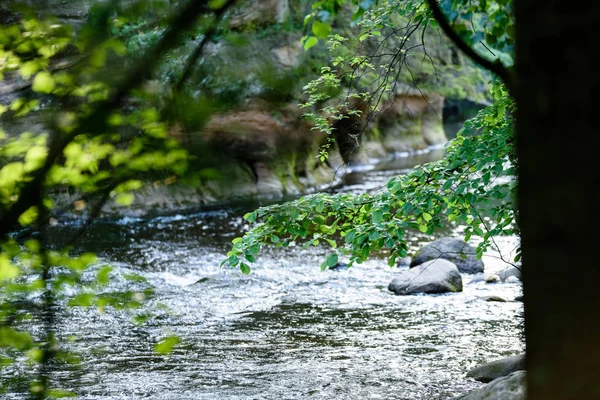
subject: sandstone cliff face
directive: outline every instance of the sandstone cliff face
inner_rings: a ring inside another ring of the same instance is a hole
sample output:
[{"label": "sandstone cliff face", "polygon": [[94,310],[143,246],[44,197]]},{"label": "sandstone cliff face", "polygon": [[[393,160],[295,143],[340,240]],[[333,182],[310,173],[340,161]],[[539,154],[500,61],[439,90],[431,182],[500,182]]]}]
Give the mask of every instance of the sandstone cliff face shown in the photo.
[{"label": "sandstone cliff face", "polygon": [[242,29],[249,26],[261,26],[276,23],[283,23],[287,21],[290,15],[290,7],[289,0],[264,0],[259,2],[251,1],[243,1],[234,12],[228,24],[231,29]]},{"label": "sandstone cliff face", "polygon": [[407,151],[424,148],[431,145],[444,144],[447,140],[444,131],[442,118],[444,99],[440,94],[423,94],[413,91],[398,92],[388,106],[384,108],[378,119],[377,124],[380,134],[380,141],[385,150],[390,153]]},{"label": "sandstone cliff face", "polygon": [[[310,6],[299,0],[269,0],[262,2],[241,1],[226,21],[229,30],[208,46],[187,88],[192,92],[228,105],[220,108],[197,127],[187,126],[185,121],[174,119],[172,132],[200,161],[201,167],[216,170],[222,179],[205,178],[196,188],[174,188],[155,190],[161,199],[157,204],[180,204],[187,198],[201,204],[227,198],[270,194],[276,196],[306,192],[332,183],[335,169],[339,166],[330,164],[340,156],[331,156],[329,164],[319,162],[317,156],[319,148],[327,139],[308,123],[297,104],[304,101],[302,87],[317,75],[323,65],[327,65],[329,57],[323,46],[305,52],[299,42],[303,34],[302,18]],[[335,135],[341,150],[343,140],[351,134],[357,148],[343,154],[345,162],[360,163],[394,153],[419,149],[446,142],[442,121],[443,95],[431,92],[424,94],[407,84],[400,84],[396,93],[372,124],[364,127],[364,117],[338,125]],[[38,0],[24,0],[42,15],[51,15],[77,26],[87,20],[95,0],[46,0],[42,6]],[[191,39],[188,44],[176,57],[174,64],[180,68],[197,42]],[[0,17],[8,21],[15,16],[5,11],[18,0],[8,0],[0,6]],[[166,189],[182,200],[170,202],[164,199]],[[159,76],[164,87],[169,88],[169,76]],[[158,2],[168,8],[169,1]],[[152,202],[149,194],[145,201]]]},{"label": "sandstone cliff face", "polygon": [[[246,5],[251,10],[239,11],[229,23],[236,31],[245,32],[245,42],[242,46],[222,41],[211,46],[209,59],[203,60],[197,76],[198,87],[220,96],[224,87],[229,96],[235,96],[237,103],[230,111],[214,115],[200,131],[190,133],[196,143],[204,141],[230,157],[232,162],[248,166],[259,184],[264,176],[271,180],[295,171],[296,176],[285,180],[286,184],[282,186],[282,193],[294,193],[310,189],[300,179],[318,169],[331,171],[325,182],[333,182],[333,169],[316,161],[319,145],[328,140],[324,135],[313,129],[301,115],[309,110],[298,109],[297,104],[304,102],[302,87],[317,76],[321,66],[326,65],[329,57],[317,48],[305,53],[300,44],[301,32],[281,24],[273,24],[274,18],[265,20],[264,15],[274,15],[284,8],[281,1],[269,1],[256,8]],[[446,142],[443,126],[442,113],[444,97],[438,93],[423,94],[405,83],[371,126],[365,126],[365,118],[349,118],[336,123],[334,135],[343,159],[348,163],[367,163],[372,158],[383,158],[392,153],[422,149],[430,145]],[[229,76],[236,77],[234,85],[218,78]],[[295,20],[292,12],[286,19],[289,24]],[[295,1],[288,5],[293,10]],[[303,10],[295,13],[303,16]]]},{"label": "sandstone cliff face", "polygon": [[96,0],[3,0],[1,7],[7,9],[15,9],[15,7],[25,6],[31,9],[39,15],[48,16],[52,16],[61,19],[74,21],[79,20],[84,20],[92,6],[99,2]]}]

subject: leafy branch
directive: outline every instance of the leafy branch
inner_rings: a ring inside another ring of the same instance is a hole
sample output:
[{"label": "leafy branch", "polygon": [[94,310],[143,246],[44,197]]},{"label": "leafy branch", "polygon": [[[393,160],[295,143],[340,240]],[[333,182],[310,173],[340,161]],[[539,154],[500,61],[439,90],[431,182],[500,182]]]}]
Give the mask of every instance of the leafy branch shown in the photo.
[{"label": "leafy branch", "polygon": [[504,66],[500,60],[490,61],[479,54],[459,36],[449,23],[436,0],[426,0],[429,7],[435,19],[448,38],[469,58],[484,68],[494,73],[501,79],[511,92],[514,92],[512,75],[510,71]]},{"label": "leafy branch", "polygon": [[[348,256],[350,265],[363,262],[374,252],[386,250],[389,265],[395,265],[396,259],[407,256],[408,247],[405,237],[406,230],[416,230],[428,235],[448,223],[465,224],[464,236],[467,241],[474,235],[483,238],[476,251],[480,258],[493,236],[515,234],[513,194],[517,184],[510,178],[514,172],[511,160],[513,149],[511,145],[514,103],[502,86],[495,87],[496,102],[479,112],[476,118],[467,122],[458,137],[448,145],[446,157],[442,160],[424,165],[406,175],[392,178],[384,188],[373,194],[338,194],[334,195],[322,194],[310,195],[288,203],[264,207],[246,215],[245,219],[254,225],[242,238],[236,238],[224,264],[240,268],[245,273],[250,272],[250,264],[256,261],[263,245],[286,247],[297,242],[305,246],[328,244],[336,255],[327,258],[321,268],[331,267],[341,254]],[[486,222],[480,215],[489,215],[490,221]]]}]

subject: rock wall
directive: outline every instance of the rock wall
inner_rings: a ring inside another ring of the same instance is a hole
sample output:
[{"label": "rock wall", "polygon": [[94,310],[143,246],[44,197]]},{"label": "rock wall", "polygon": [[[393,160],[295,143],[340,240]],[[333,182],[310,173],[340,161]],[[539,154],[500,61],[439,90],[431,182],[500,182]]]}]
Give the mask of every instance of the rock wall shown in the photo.
[{"label": "rock wall", "polygon": [[383,109],[371,128],[367,132],[361,150],[356,157],[359,161],[367,158],[380,158],[390,154],[398,153],[427,148],[429,146],[443,144],[448,140],[445,133],[443,120],[444,96],[434,93],[421,93],[414,90],[398,91],[393,99]]},{"label": "rock wall", "polygon": [[[26,12],[32,12],[40,17],[54,17],[62,22],[79,27],[87,20],[93,7],[107,5],[111,3],[107,0],[3,0],[0,4],[0,10],[4,10],[0,15],[4,13],[12,15],[11,11]],[[171,5],[172,0],[155,0],[145,5],[145,9],[148,13],[153,11],[160,12]],[[114,3],[121,7],[126,7],[137,4],[137,0],[118,0]]]},{"label": "rock wall", "polygon": [[[339,166],[331,163],[341,158],[335,148],[329,162],[318,162],[319,147],[328,139],[319,133],[302,117],[304,111],[297,106],[304,101],[302,87],[318,74],[322,66],[327,65],[329,56],[323,43],[306,53],[299,44],[304,31],[301,18],[310,10],[310,4],[297,0],[268,0],[263,2],[241,1],[228,17],[228,31],[208,45],[187,87],[192,92],[218,103],[217,111],[197,125],[190,124],[186,114],[172,113],[171,118],[173,136],[181,140],[196,158],[195,168],[213,170],[191,187],[183,188],[178,185],[151,187],[140,198],[144,204],[170,208],[179,207],[186,202],[199,204],[250,196],[275,196],[303,193],[334,183],[334,173]],[[430,91],[424,94],[408,85],[400,83],[395,95],[372,124],[365,128],[364,119],[344,120],[336,127],[335,136],[344,161],[354,163],[362,163],[394,153],[419,149],[446,142],[442,117],[444,95]],[[100,2],[92,0],[45,0],[41,6],[39,0],[24,0],[40,14],[55,16],[75,26],[87,20],[92,6]],[[196,43],[195,39],[189,41],[170,64],[159,70],[158,83],[168,92],[173,77],[168,75],[185,61]],[[5,11],[18,0],[8,0],[0,6],[0,18],[8,21],[15,16]],[[168,5],[166,0],[157,4]]]}]

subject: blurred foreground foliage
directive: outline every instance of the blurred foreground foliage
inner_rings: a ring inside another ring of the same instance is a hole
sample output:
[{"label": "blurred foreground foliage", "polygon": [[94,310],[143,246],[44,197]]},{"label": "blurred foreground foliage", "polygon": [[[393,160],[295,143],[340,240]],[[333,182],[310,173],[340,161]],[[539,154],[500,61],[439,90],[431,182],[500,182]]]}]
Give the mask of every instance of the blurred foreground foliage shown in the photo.
[{"label": "blurred foreground foliage", "polygon": [[[137,1],[126,7],[119,2],[98,2],[89,11],[87,21],[76,29],[51,16],[44,17],[23,5],[0,10],[3,23],[0,27],[0,116],[5,130],[0,130],[0,370],[3,390],[22,390],[25,383],[34,398],[72,397],[76,394],[52,386],[50,366],[78,362],[79,356],[68,351],[55,332],[62,307],[94,307],[101,313],[110,308],[136,310],[152,295],[152,288],[137,276],[131,276],[131,290],[112,292],[106,288],[114,272],[111,266],[100,263],[94,254],[79,254],[72,250],[108,201],[127,207],[149,176],[158,184],[170,184],[188,171],[189,154],[171,134],[153,92],[144,85],[166,54],[181,43],[182,34],[194,28],[200,29],[208,41],[211,29],[233,2],[191,1],[176,5],[165,2]],[[59,244],[51,240],[52,228],[64,214],[77,216],[81,221],[71,237]],[[142,51],[135,51],[129,36],[139,28],[139,20],[153,25],[157,33]],[[172,337],[157,344],[156,352],[166,355],[177,342]],[[56,194],[64,194],[70,201],[57,203]],[[144,321],[145,315],[134,311],[135,321]]]}]

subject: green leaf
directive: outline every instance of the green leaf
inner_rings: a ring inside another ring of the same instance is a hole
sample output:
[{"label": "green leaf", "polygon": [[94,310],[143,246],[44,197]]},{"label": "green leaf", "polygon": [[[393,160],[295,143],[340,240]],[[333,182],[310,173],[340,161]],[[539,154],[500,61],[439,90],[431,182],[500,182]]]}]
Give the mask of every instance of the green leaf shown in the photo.
[{"label": "green leaf", "polygon": [[396,263],[396,259],[397,257],[398,256],[394,255],[390,257],[388,261],[388,266],[393,267],[394,267]]},{"label": "green leaf", "polygon": [[11,263],[8,256],[5,254],[0,254],[0,282],[18,277],[20,274],[20,269],[16,266]]},{"label": "green leaf", "polygon": [[336,247],[337,249],[337,243],[333,240],[326,238],[325,239],[325,240],[331,247],[335,249]]},{"label": "green leaf", "polygon": [[98,271],[96,279],[99,285],[106,286],[109,282],[110,273],[113,269],[112,267],[108,266],[104,266]]},{"label": "green leaf", "polygon": [[318,43],[318,39],[314,36],[309,36],[311,37],[305,37],[302,41],[305,52],[306,51],[313,47]]},{"label": "green leaf", "polygon": [[106,50],[103,48],[98,47],[94,49],[89,57],[89,61],[92,66],[99,68],[101,68],[105,66],[107,57]]},{"label": "green leaf", "polygon": [[208,4],[209,8],[213,10],[217,10],[222,8],[226,2],[226,0],[210,0]]},{"label": "green leaf", "polygon": [[472,232],[470,231],[469,231],[465,232],[465,234],[464,241],[467,242],[469,241],[472,235]]},{"label": "green leaf", "polygon": [[248,221],[249,223],[253,223],[257,218],[257,214],[256,212],[252,212],[244,215],[244,219]]},{"label": "green leaf", "polygon": [[319,199],[317,203],[316,210],[318,213],[322,213],[324,209],[325,205],[323,200],[321,199]]},{"label": "green leaf", "polygon": [[238,256],[232,254],[227,259],[223,261],[222,265],[226,262],[231,266],[235,267],[236,266],[238,265],[239,261],[240,261]]},{"label": "green leaf", "polygon": [[173,349],[176,345],[180,343],[180,341],[179,337],[175,336],[170,336],[163,339],[153,347],[156,354],[162,355],[166,355],[172,352]]},{"label": "green leaf", "polygon": [[487,184],[490,182],[490,178],[491,176],[489,171],[487,172],[483,175],[483,181],[486,185]]},{"label": "green leaf", "polygon": [[52,92],[56,86],[55,81],[51,74],[49,72],[43,71],[36,75],[32,84],[32,90],[39,93],[43,93],[48,94]]},{"label": "green leaf", "polygon": [[242,262],[241,264],[240,262],[240,269],[242,273],[246,275],[250,274],[251,270],[251,269],[248,264]]},{"label": "green leaf", "polygon": [[325,262],[325,263],[327,267],[331,267],[335,266],[338,262],[338,255],[336,254],[332,254],[328,256]]},{"label": "green leaf", "polygon": [[354,241],[356,235],[355,231],[351,230],[346,233],[345,240],[346,243],[350,243]]},{"label": "green leaf", "polygon": [[88,293],[84,293],[76,296],[72,299],[68,301],[68,305],[72,307],[78,306],[83,307],[89,307],[93,304],[94,296],[93,294]]},{"label": "green leaf", "polygon": [[38,208],[34,206],[32,207],[31,207],[22,214],[19,217],[18,221],[21,226],[26,226],[30,225],[37,220],[39,214],[38,209]]},{"label": "green leaf", "polygon": [[47,148],[43,146],[32,146],[27,152],[25,158],[25,163],[24,167],[27,172],[33,171],[39,168],[43,165],[47,155]]},{"label": "green leaf", "polygon": [[31,76],[39,71],[40,67],[39,63],[35,60],[31,60],[31,61],[24,62],[19,69],[19,72],[24,79],[29,79]]},{"label": "green leaf", "polygon": [[377,210],[373,213],[372,218],[372,219],[374,223],[378,223],[382,221],[383,217],[382,211],[381,210]]},{"label": "green leaf", "polygon": [[428,213],[423,213],[422,216],[424,220],[428,222],[432,220],[432,216]]},{"label": "green leaf", "polygon": [[129,206],[133,203],[135,196],[131,193],[121,193],[116,196],[115,201],[118,204],[124,206]]},{"label": "green leaf", "polygon": [[[312,28],[312,32],[317,38],[322,39],[326,39],[329,35],[331,31],[331,27],[328,23],[324,23],[317,20],[316,19],[313,23]],[[306,44],[305,47],[306,49]]]}]

